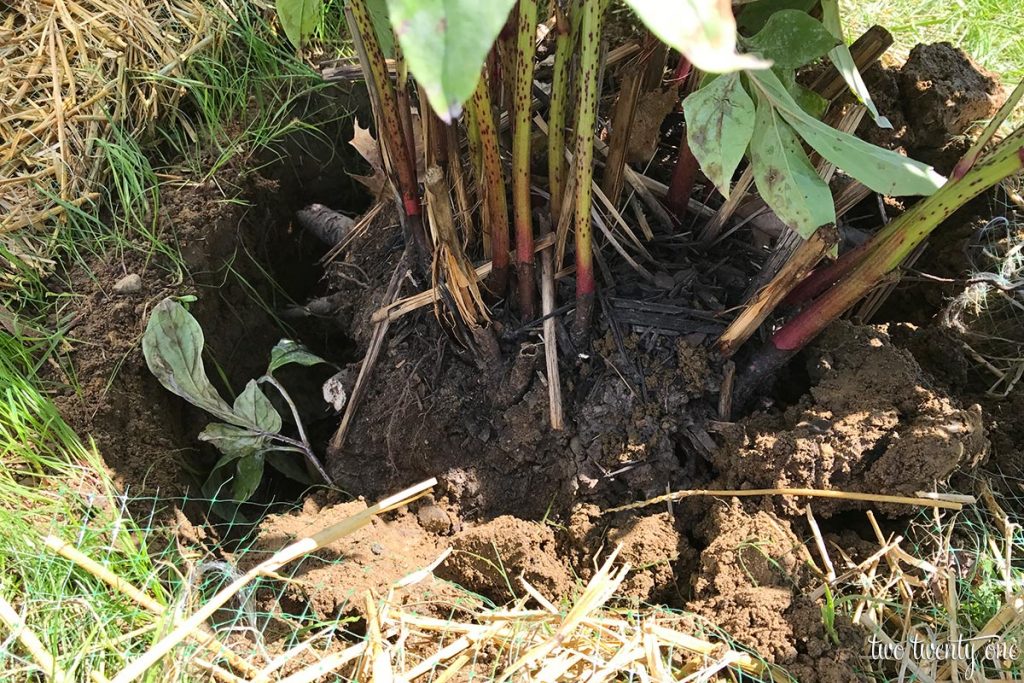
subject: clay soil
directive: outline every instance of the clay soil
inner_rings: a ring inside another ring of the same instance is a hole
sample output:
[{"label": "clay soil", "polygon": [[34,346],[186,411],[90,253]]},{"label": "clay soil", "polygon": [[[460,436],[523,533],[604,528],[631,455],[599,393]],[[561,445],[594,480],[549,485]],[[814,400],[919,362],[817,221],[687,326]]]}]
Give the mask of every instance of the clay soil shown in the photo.
[{"label": "clay soil", "polygon": [[[825,634],[819,605],[804,596],[816,583],[808,568],[806,499],[692,499],[680,504],[610,514],[604,510],[682,488],[738,489],[780,486],[914,494],[985,466],[1018,467],[1022,461],[1018,395],[1003,404],[984,398],[975,386],[959,386],[935,359],[931,319],[937,307],[884,311],[884,325],[838,324],[793,362],[777,386],[765,387],[751,411],[726,422],[717,412],[724,365],[709,348],[758,267],[740,235],[705,254],[660,235],[651,251],[660,264],[654,282],[639,282],[626,266],[611,259],[593,343],[577,347],[561,328],[565,431],[550,431],[543,351],[535,334],[497,305],[492,328],[503,360],[491,368],[429,307],[393,322],[343,450],[326,448],[339,419],[321,406],[310,410],[313,437],[340,489],[309,494],[283,479],[268,478],[244,512],[255,524],[244,529],[222,529],[217,511],[202,505],[201,474],[216,458],[194,439],[209,419],[162,389],[148,373],[138,345],[151,307],[164,296],[195,294],[194,312],[231,390],[262,371],[270,347],[282,336],[294,336],[355,378],[372,335],[371,319],[402,256],[402,231],[387,213],[326,267],[317,264],[327,248],[292,225],[293,211],[312,201],[358,213],[368,199],[336,184],[341,171],[366,172],[350,159],[325,156],[322,164],[240,164],[207,181],[164,189],[158,220],[161,237],[178,247],[189,270],[184,274],[158,256],[130,250],[62,278],[70,301],[60,320],[71,328],[72,349],[52,377],[59,405],[78,432],[94,438],[119,486],[131,495],[166,500],[166,519],[182,521],[182,542],[197,545],[244,538],[255,558],[327,526],[386,494],[433,476],[440,481],[432,496],[382,519],[296,567],[285,592],[258,594],[263,609],[359,619],[366,590],[383,593],[397,580],[430,564],[447,546],[455,549],[428,579],[402,595],[408,606],[442,617],[484,602],[500,604],[522,595],[520,575],[555,602],[569,595],[594,572],[595,561],[617,545],[634,570],[617,599],[624,605],[658,604],[688,610],[805,681],[857,680],[864,636],[840,620],[837,645]],[[826,535],[857,561],[878,548],[854,519],[863,505],[818,501],[812,505]],[[633,323],[643,306],[672,310],[685,324],[667,330]],[[900,95],[907,127],[947,125],[947,138],[961,122],[906,118],[917,104]],[[287,315],[283,331],[277,316],[325,295],[332,305],[314,315]],[[886,525],[899,529],[909,510],[873,506]],[[877,78],[909,89],[912,66]],[[132,272],[142,277],[139,291],[115,291],[114,284]],[[403,296],[423,286],[414,273],[402,285]],[[318,376],[297,377],[316,398]],[[941,147],[948,142],[914,138],[913,146]],[[570,282],[559,297],[571,301]]]}]

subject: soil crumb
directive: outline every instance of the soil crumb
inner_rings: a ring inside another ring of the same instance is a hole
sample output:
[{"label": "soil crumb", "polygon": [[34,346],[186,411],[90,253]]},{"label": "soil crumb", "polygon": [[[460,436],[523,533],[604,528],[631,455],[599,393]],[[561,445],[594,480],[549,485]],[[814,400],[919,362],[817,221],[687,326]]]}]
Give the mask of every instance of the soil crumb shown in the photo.
[{"label": "soil crumb", "polygon": [[621,544],[620,560],[629,563],[633,569],[619,591],[619,595],[641,603],[679,603],[678,595],[686,592],[686,586],[677,585],[677,577],[688,577],[687,569],[694,564],[697,555],[685,537],[679,531],[676,523],[667,512],[639,517],[632,517],[627,522],[609,530],[607,548],[613,548]]},{"label": "soil crumb", "polygon": [[[956,471],[971,471],[985,460],[989,447],[978,404],[962,410],[953,399],[932,384],[911,354],[894,346],[882,329],[843,322],[835,323],[807,353],[805,363],[813,384],[809,394],[780,414],[756,414],[725,430],[726,445],[713,455],[725,488],[800,487],[910,495],[932,490]],[[857,505],[845,501],[816,501],[815,512],[826,515]],[[781,508],[792,515],[803,511],[803,502],[784,498]]]}]

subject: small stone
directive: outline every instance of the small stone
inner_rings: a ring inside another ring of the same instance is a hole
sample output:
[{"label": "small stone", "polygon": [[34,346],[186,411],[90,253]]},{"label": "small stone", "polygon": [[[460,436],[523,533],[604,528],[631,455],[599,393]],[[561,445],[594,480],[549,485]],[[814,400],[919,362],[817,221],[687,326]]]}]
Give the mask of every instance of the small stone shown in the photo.
[{"label": "small stone", "polygon": [[578,457],[582,456],[584,450],[582,442],[578,436],[575,436],[570,439],[569,445],[570,449],[574,455]]},{"label": "small stone", "polygon": [[374,542],[371,546],[370,549],[373,554],[378,556],[384,554],[384,550],[383,546],[379,543]]},{"label": "small stone", "polygon": [[136,294],[142,290],[142,279],[140,275],[136,273],[130,273],[116,282],[112,289],[113,293],[122,296]]},{"label": "small stone", "polygon": [[427,531],[438,534],[444,534],[449,532],[451,528],[451,521],[447,513],[438,506],[432,504],[428,504],[421,507],[417,512],[417,518],[421,526]]},{"label": "small stone", "polygon": [[660,271],[654,274],[654,282],[655,286],[661,289],[671,289],[675,286],[675,281],[673,277],[667,273],[662,271]]}]

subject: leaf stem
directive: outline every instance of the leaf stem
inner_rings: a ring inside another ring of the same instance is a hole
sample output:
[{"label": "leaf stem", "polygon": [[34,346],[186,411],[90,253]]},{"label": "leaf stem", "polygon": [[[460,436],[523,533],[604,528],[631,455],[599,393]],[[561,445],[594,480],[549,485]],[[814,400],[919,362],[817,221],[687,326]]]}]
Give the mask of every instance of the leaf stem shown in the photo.
[{"label": "leaf stem", "polygon": [[571,76],[573,51],[579,31],[580,19],[580,0],[572,0],[566,14],[562,12],[558,0],[555,1],[556,24],[556,42],[548,120],[548,168],[551,215],[552,223],[557,225],[566,182],[566,169],[565,146],[569,93],[569,84]]},{"label": "leaf stem", "polygon": [[862,297],[897,269],[907,255],[915,249],[944,221],[973,198],[1024,168],[1024,128],[1019,128],[958,179],[952,179],[932,195],[923,199],[876,234],[858,253],[855,259],[847,259],[840,270],[840,279],[776,332],[769,341],[754,354],[747,365],[734,404],[741,407],[750,396],[754,387],[772,379],[777,370]]},{"label": "leaf stem", "polygon": [[334,486],[333,482],[313,452],[295,404],[286,389],[271,375],[264,375],[256,381],[269,384],[275,388],[289,406],[300,437],[300,442],[280,434],[270,434],[271,437],[288,444],[300,448],[308,460],[327,484]]}]

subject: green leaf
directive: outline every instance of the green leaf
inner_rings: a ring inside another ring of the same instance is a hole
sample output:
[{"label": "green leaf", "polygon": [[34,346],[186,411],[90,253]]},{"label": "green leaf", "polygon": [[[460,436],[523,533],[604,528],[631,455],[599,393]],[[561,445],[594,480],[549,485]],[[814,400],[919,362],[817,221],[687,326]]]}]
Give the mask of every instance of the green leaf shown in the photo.
[{"label": "green leaf", "polygon": [[297,48],[301,48],[316,28],[319,23],[323,9],[323,0],[276,0],[276,7],[278,16],[286,35],[291,43]]},{"label": "green leaf", "polygon": [[265,453],[265,462],[278,471],[290,479],[308,485],[315,483],[305,468],[304,462],[301,455],[290,451],[275,450]]},{"label": "green leaf", "polygon": [[795,83],[787,88],[790,93],[796,102],[804,112],[816,119],[820,119],[825,113],[830,103],[815,92],[797,83]]},{"label": "green leaf", "polygon": [[662,41],[684,54],[695,67],[706,72],[724,73],[745,69],[759,69],[768,67],[768,63],[752,55],[736,53],[736,25],[729,3],[715,0],[625,0],[645,25]]},{"label": "green leaf", "polygon": [[822,56],[837,45],[837,40],[822,24],[804,12],[792,9],[785,9],[771,15],[764,27],[755,35],[747,40],[746,44],[749,49],[772,61],[775,67],[782,69],[794,69],[809,63]]},{"label": "green leaf", "polygon": [[818,0],[758,0],[744,5],[737,18],[739,28],[743,35],[751,35],[761,30],[772,15],[781,10],[792,9],[808,13]]},{"label": "green leaf", "polygon": [[447,123],[459,115],[462,105],[472,94],[481,75],[482,66],[491,47],[504,25],[516,0],[387,0],[388,11],[395,33],[411,72],[425,92],[433,109]]},{"label": "green leaf", "polygon": [[235,400],[233,410],[235,414],[245,420],[247,424],[265,433],[276,434],[282,429],[282,419],[267,397],[259,387],[256,380],[250,380],[243,391]]},{"label": "green leaf", "polygon": [[828,108],[829,102],[813,91],[800,85],[796,80],[796,71],[792,69],[785,69],[781,70],[773,67],[772,71],[784,85],[787,90],[802,109],[815,118],[820,118]]},{"label": "green leaf", "polygon": [[882,128],[891,129],[892,125],[885,116],[881,116],[856,65],[852,55],[844,40],[839,8],[838,0],[822,0],[822,20],[825,28],[831,32],[839,42],[839,45],[829,52],[829,57],[853,93],[868,110],[877,125]]},{"label": "green leaf", "polygon": [[769,71],[748,74],[751,81],[805,141],[821,155],[876,192],[887,195],[930,195],[945,183],[945,178],[929,166],[892,151],[872,145],[854,136],[834,129],[807,114],[795,101],[775,74]]},{"label": "green leaf", "polygon": [[142,339],[143,351],[150,371],[165,388],[196,406],[228,422],[245,426],[211,384],[206,374],[202,356],[204,344],[204,335],[198,323],[182,305],[173,299],[167,297],[153,309]]},{"label": "green leaf", "polygon": [[271,374],[276,370],[288,364],[298,364],[304,366],[311,366],[327,362],[310,351],[305,347],[294,340],[283,339],[271,349],[271,360],[266,374]]},{"label": "green leaf", "polygon": [[683,104],[688,143],[703,172],[715,185],[724,196],[728,197],[732,177],[746,150],[754,130],[755,111],[753,102],[741,84],[739,74],[734,73],[719,77],[687,97]]},{"label": "green leaf", "polygon": [[392,30],[387,7],[386,0],[365,0],[379,45],[383,53],[387,57],[393,57],[394,53],[394,34]]},{"label": "green leaf", "polygon": [[261,451],[238,460],[233,485],[233,498],[238,501],[247,501],[253,494],[261,481],[264,469],[264,455]]},{"label": "green leaf", "polygon": [[755,183],[761,196],[780,219],[806,239],[820,227],[835,222],[834,203],[828,187],[815,171],[804,152],[799,139],[787,123],[783,121],[766,97],[758,96],[755,128],[750,147],[752,169]]}]

